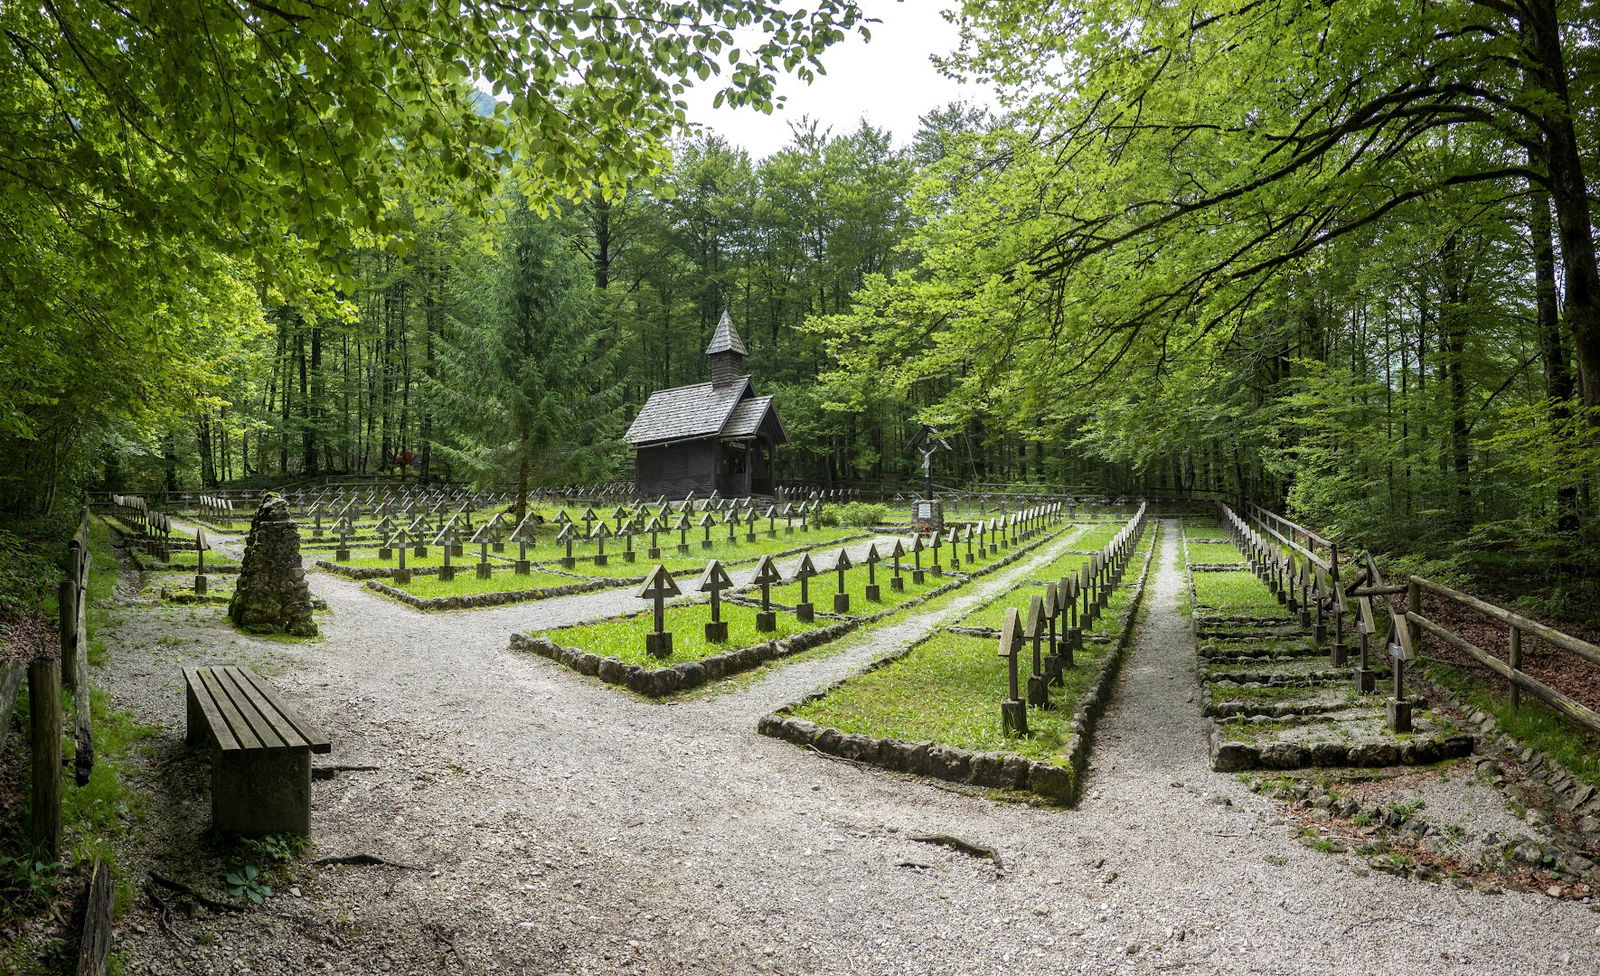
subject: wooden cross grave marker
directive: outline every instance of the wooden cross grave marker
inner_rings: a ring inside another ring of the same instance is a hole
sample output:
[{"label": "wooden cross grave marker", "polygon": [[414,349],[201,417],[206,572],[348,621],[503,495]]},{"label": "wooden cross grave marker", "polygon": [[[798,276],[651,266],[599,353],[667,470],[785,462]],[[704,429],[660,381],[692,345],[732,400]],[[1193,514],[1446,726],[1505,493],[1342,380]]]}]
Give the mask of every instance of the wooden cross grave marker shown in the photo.
[{"label": "wooden cross grave marker", "polygon": [[706,511],[701,517],[697,524],[703,529],[703,537],[701,541],[701,549],[706,550],[713,548],[713,543],[711,539],[711,530],[715,523],[715,517],[710,511]]},{"label": "wooden cross grave marker", "polygon": [[782,577],[775,564],[772,556],[768,555],[762,558],[757,567],[753,581],[761,586],[761,609],[756,616],[756,631],[764,633],[776,631],[776,614],[771,608],[771,585],[782,584]]},{"label": "wooden cross grave marker", "polygon": [[833,600],[834,611],[841,614],[848,613],[850,605],[849,595],[846,591],[845,573],[854,566],[846,548],[842,547],[837,554],[834,568],[837,574],[837,590]]},{"label": "wooden cross grave marker", "polygon": [[678,533],[677,553],[681,555],[687,555],[691,551],[687,539],[688,533],[692,525],[691,519],[687,513],[681,513],[678,518],[675,528]]},{"label": "wooden cross grave marker", "polygon": [[387,544],[398,553],[398,565],[393,571],[393,579],[396,584],[403,584],[410,582],[411,574],[406,564],[407,546],[410,540],[408,530],[402,527],[396,531]]},{"label": "wooden cross grave marker", "polygon": [[639,598],[652,600],[654,630],[646,636],[646,653],[654,657],[663,659],[671,657],[673,650],[672,634],[665,631],[664,622],[665,599],[681,595],[681,591],[671,575],[662,564],[657,564],[645,580],[637,594]]},{"label": "wooden cross grave marker", "polygon": [[814,607],[810,601],[809,592],[809,580],[818,574],[808,552],[802,555],[800,564],[795,573],[795,578],[801,585],[801,601],[795,605],[796,619],[802,622],[811,622],[814,618]]},{"label": "wooden cross grave marker", "polygon": [[207,580],[204,564],[204,555],[209,547],[203,528],[196,528],[196,534],[197,570],[194,585],[194,592],[198,595],[204,595],[207,591]]},{"label": "wooden cross grave marker", "polygon": [[1032,659],[1032,667],[1027,684],[1027,701],[1030,706],[1042,708],[1048,707],[1048,690],[1041,647],[1042,639],[1045,635],[1046,617],[1043,598],[1035,593],[1031,598],[1025,625],[1025,637],[1031,641]]},{"label": "wooden cross grave marker", "polygon": [[911,548],[914,564],[912,575],[912,582],[919,585],[925,582],[925,572],[921,563],[921,554],[925,549],[920,532],[914,534]]},{"label": "wooden cross grave marker", "polygon": [[589,535],[590,539],[594,541],[598,549],[593,559],[595,566],[607,566],[608,558],[605,552],[605,540],[613,534],[606,522],[601,521],[594,526]]},{"label": "wooden cross grave marker", "polygon": [[906,550],[901,540],[896,538],[890,553],[892,571],[891,590],[898,592],[904,590],[904,580],[900,573],[902,568],[900,560],[904,557]]},{"label": "wooden cross grave marker", "polygon": [[480,550],[478,563],[476,565],[476,575],[478,579],[488,579],[492,577],[492,566],[488,559],[488,549],[491,539],[493,523],[486,521],[473,535],[469,541],[478,545]]},{"label": "wooden cross grave marker", "polygon": [[1058,624],[1062,615],[1062,607],[1057,583],[1051,582],[1046,585],[1043,601],[1043,611],[1048,623],[1048,653],[1045,659],[1045,676],[1048,684],[1058,687],[1064,686],[1063,659],[1061,652],[1061,642]]},{"label": "wooden cross grave marker", "polygon": [[696,586],[697,591],[710,594],[711,619],[705,626],[706,641],[713,643],[724,643],[728,638],[728,625],[721,617],[721,591],[732,587],[732,582],[720,561],[713,559],[707,565]]},{"label": "wooden cross grave marker", "polygon": [[563,568],[569,570],[575,568],[575,559],[573,555],[573,547],[576,535],[576,527],[569,521],[562,526],[556,537],[557,541],[565,544],[565,553],[560,562]]},{"label": "wooden cross grave marker", "polygon": [[536,545],[536,534],[537,517],[531,510],[516,527],[511,534],[511,540],[517,543],[519,548],[518,558],[515,564],[515,574],[520,575],[530,575],[531,568],[528,558],[528,547]]},{"label": "wooden cross grave marker", "polygon": [[1002,732],[1005,737],[1023,737],[1029,734],[1025,702],[1019,698],[1018,665],[1017,657],[1023,640],[1021,623],[1016,607],[1008,607],[1005,612],[998,645],[998,656],[1005,660],[1008,670],[1008,698],[1001,703]]},{"label": "wooden cross grave marker", "polygon": [[864,589],[864,598],[870,602],[881,602],[880,588],[876,582],[875,571],[876,564],[882,560],[875,544],[871,544],[863,557],[868,573],[868,581]]}]

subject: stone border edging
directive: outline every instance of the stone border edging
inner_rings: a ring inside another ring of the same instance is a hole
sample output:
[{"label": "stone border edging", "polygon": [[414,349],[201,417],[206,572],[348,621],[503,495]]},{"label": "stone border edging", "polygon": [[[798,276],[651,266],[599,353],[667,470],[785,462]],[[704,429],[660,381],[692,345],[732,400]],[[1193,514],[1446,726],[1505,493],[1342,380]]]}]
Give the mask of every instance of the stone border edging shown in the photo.
[{"label": "stone border edging", "polygon": [[1110,697],[1111,689],[1132,639],[1132,625],[1141,603],[1159,536],[1158,530],[1145,560],[1132,598],[1121,616],[1120,636],[1075,708],[1066,766],[1026,759],[1014,753],[972,751],[932,741],[915,742],[847,733],[784,713],[824,697],[853,679],[898,661],[949,628],[938,628],[902,649],[875,660],[863,668],[760,718],[756,728],[760,733],[835,756],[900,772],[908,772],[981,787],[1030,791],[1068,807],[1080,799],[1093,730]]},{"label": "stone border edging", "polygon": [[563,586],[510,591],[501,591],[430,598],[418,597],[401,588],[370,578],[365,583],[366,588],[385,596],[395,599],[419,610],[431,612],[492,607],[511,603],[534,601],[610,588],[613,584],[603,579]]},{"label": "stone border edging", "polygon": [[550,659],[584,675],[595,676],[608,683],[622,685],[639,694],[655,699],[748,670],[768,661],[791,655],[834,640],[861,625],[861,619],[850,619],[798,634],[786,640],[772,641],[724,652],[696,661],[687,661],[662,668],[649,668],[559,644],[548,638],[515,632],[510,636],[509,647],[511,651],[530,651]]},{"label": "stone border edging", "polygon": [[1529,777],[1549,789],[1562,806],[1579,816],[1600,817],[1600,788],[1575,776],[1558,761],[1540,750],[1521,744],[1504,731],[1491,713],[1474,708],[1451,689],[1431,680],[1424,674],[1413,672],[1410,677],[1414,685],[1424,687],[1441,703],[1461,716],[1462,724],[1476,728],[1478,740],[1485,755],[1499,755],[1520,763],[1529,769]]},{"label": "stone border edging", "polygon": [[[1056,537],[1056,532],[1021,547],[969,575],[963,575],[907,601],[864,616],[842,616],[820,611],[818,616],[836,619],[840,622],[807,631],[786,640],[768,642],[732,650],[706,658],[653,669],[556,643],[548,638],[514,631],[509,640],[509,649],[535,652],[584,675],[595,676],[609,683],[622,685],[651,699],[691,689],[830,642],[862,626],[949,593],[976,578],[1016,560]],[[651,612],[647,609],[621,615],[615,615],[586,623],[627,619]]]}]

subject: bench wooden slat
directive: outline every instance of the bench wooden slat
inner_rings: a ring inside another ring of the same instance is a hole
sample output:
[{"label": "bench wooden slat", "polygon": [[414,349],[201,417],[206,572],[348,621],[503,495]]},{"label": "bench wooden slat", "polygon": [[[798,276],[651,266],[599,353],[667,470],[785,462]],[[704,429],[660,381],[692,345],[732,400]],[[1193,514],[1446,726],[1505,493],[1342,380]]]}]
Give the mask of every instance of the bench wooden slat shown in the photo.
[{"label": "bench wooden slat", "polygon": [[222,715],[214,695],[206,685],[201,669],[184,669],[185,680],[204,716],[210,732],[215,739],[219,748],[225,751],[232,751],[242,748]]},{"label": "bench wooden slat", "polygon": [[263,713],[247,691],[240,686],[235,676],[226,668],[217,667],[211,670],[219,685],[265,749],[293,748],[299,744],[291,738],[298,738],[291,732],[288,738],[273,724],[271,714]]},{"label": "bench wooden slat", "polygon": [[324,734],[317,730],[296,712],[284,705],[264,681],[247,669],[231,668],[241,681],[249,684],[271,708],[275,710],[278,716],[291,727],[310,748],[313,753],[322,754],[331,752],[331,740]]},{"label": "bench wooden slat", "polygon": [[[243,749],[260,749],[264,746],[228,696],[222,689],[217,676],[213,669],[201,669],[198,673],[204,692],[211,697],[223,721],[223,726],[232,732],[237,741],[236,748]],[[218,747],[227,752],[227,747],[218,735]],[[213,732],[220,731],[214,726]]]},{"label": "bench wooden slat", "polygon": [[234,679],[272,724],[272,728],[291,746],[304,746],[315,752],[331,752],[334,744],[282,702],[253,671],[244,667],[226,667],[227,674]]},{"label": "bench wooden slat", "polygon": [[[287,746],[293,748],[308,748],[310,744],[295,725],[284,718],[279,708],[262,694],[258,683],[250,680],[252,673],[237,667],[219,668],[225,678],[250,705],[252,711],[270,733]],[[264,742],[268,736],[262,735]]]}]

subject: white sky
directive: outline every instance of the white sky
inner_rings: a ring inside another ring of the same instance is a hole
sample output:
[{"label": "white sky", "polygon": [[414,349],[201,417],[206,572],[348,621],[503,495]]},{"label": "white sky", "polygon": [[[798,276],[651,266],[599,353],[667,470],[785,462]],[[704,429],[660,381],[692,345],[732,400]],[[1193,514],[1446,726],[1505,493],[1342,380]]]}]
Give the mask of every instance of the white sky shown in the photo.
[{"label": "white sky", "polygon": [[760,159],[781,149],[790,139],[789,123],[809,114],[839,135],[854,129],[862,115],[877,127],[890,129],[899,145],[909,145],[922,114],[955,100],[994,105],[993,93],[982,87],[956,82],[940,74],[930,61],[930,54],[948,54],[959,44],[958,30],[939,15],[950,0],[859,0],[866,16],[881,22],[868,25],[873,39],[865,43],[855,32],[820,55],[826,72],[808,86],[794,76],[780,75],[776,94],[789,96],[784,107],[767,116],[753,109],[711,108],[716,86],[705,82],[685,93],[691,119]]}]

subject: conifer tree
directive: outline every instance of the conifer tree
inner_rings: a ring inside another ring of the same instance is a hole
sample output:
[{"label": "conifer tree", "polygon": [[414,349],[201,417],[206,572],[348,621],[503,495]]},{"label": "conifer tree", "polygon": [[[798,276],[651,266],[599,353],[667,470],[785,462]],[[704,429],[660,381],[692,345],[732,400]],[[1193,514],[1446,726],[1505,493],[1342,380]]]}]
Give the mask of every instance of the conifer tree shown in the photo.
[{"label": "conifer tree", "polygon": [[620,398],[611,349],[595,312],[591,273],[554,223],[535,213],[524,196],[511,194],[494,259],[475,275],[467,275],[453,331],[441,344],[435,392],[445,439],[437,448],[449,463],[484,484],[516,479],[516,518],[525,516],[525,497],[531,483],[589,479],[608,473],[618,461]]}]

